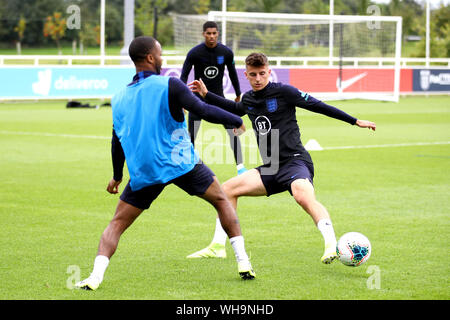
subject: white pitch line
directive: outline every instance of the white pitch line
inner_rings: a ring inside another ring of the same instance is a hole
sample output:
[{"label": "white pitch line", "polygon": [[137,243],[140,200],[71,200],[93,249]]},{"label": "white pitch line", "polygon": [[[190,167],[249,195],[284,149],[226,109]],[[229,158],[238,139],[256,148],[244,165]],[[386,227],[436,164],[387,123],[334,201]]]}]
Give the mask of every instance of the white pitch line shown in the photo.
[{"label": "white pitch line", "polygon": [[[439,145],[445,145],[450,144],[450,141],[437,141],[435,142],[419,142],[405,143],[389,144],[367,145],[342,146],[328,147],[323,147],[323,151],[330,150],[337,150],[356,149],[379,148],[402,147],[418,146]],[[55,133],[35,132],[11,131],[7,131],[1,130],[0,134],[11,135],[21,135],[40,136],[53,137],[74,138],[91,139],[110,140],[111,137],[91,135],[62,134]],[[229,144],[217,142],[212,142],[207,145],[222,146],[229,146]],[[256,148],[256,145],[243,145],[242,147]],[[202,146],[201,140],[195,144]]]},{"label": "white pitch line", "polygon": [[66,134],[49,133],[41,132],[32,132],[12,131],[0,131],[0,134],[13,135],[23,135],[38,136],[53,137],[74,138],[96,139],[106,140],[110,140],[112,138],[110,137],[100,136],[90,135],[86,135]]},{"label": "white pitch line", "polygon": [[435,142],[426,142],[404,143],[392,144],[370,145],[348,146],[325,147],[324,146],[323,150],[337,150],[354,149],[375,148],[380,148],[401,147],[418,146],[437,145],[441,145],[450,144],[450,141],[439,141]]},{"label": "white pitch line", "polygon": [[[423,142],[407,143],[389,144],[367,145],[342,146],[329,147],[325,147],[321,150],[307,150],[310,151],[315,151],[338,150],[355,149],[378,148],[403,147],[417,146],[438,145],[443,145],[450,144],[450,141],[438,141],[436,142]],[[229,144],[222,143],[218,142],[213,142],[206,144],[209,146],[213,145],[214,146],[229,146]],[[250,148],[257,148],[257,145],[246,145],[242,145],[243,148],[247,147]],[[196,146],[202,146],[202,141],[196,142]]]}]

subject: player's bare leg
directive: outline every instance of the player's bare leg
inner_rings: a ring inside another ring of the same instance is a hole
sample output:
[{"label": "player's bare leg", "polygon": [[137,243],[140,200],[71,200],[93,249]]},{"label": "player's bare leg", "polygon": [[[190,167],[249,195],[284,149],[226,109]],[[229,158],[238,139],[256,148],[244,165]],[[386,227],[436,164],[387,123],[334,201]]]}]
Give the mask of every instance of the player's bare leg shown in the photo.
[{"label": "player's bare leg", "polygon": [[204,195],[200,196],[202,198],[206,200],[212,204],[215,208],[218,213],[219,218],[224,229],[230,238],[241,235],[241,231],[239,223],[238,218],[234,209],[231,204],[228,200],[216,177],[214,181],[207,190]]},{"label": "player's bare leg", "polygon": [[240,276],[244,279],[252,279],[256,277],[249,260],[248,256],[245,250],[244,241],[241,231],[239,221],[234,208],[228,199],[216,177],[214,177],[214,181],[207,190],[204,195],[199,196],[211,203],[216,209],[221,224],[225,232],[228,236],[231,244],[235,253],[236,259],[238,263],[238,269]]},{"label": "player's bare leg", "polygon": [[244,196],[263,196],[268,194],[264,186],[259,172],[255,169],[251,169],[238,176],[232,178],[225,182],[222,186],[227,197],[230,202],[235,209],[237,209],[238,198]]},{"label": "player's bare leg", "polygon": [[316,199],[313,186],[308,179],[296,179],[291,185],[292,194],[297,203],[310,215],[319,230],[322,234],[325,244],[325,249],[321,261],[326,264],[333,262],[337,258],[336,249],[336,238],[329,214],[326,208],[319,202]]},{"label": "player's bare leg", "polygon": [[119,200],[114,217],[104,231],[101,237],[98,249],[97,255],[103,255],[109,258],[113,255],[117,248],[120,237],[125,231],[136,219],[143,211],[143,210],[125,202],[121,200]]},{"label": "player's bare leg", "polygon": [[120,237],[123,233],[135,220],[142,212],[143,210],[135,207],[121,200],[119,200],[114,217],[104,231],[101,237],[96,257],[94,263],[93,271],[88,278],[74,285],[80,289],[92,290],[96,290],[103,280],[104,274],[109,263],[109,260],[116,250],[117,248]]},{"label": "player's bare leg", "polygon": [[[251,169],[238,176],[232,178],[225,182],[222,187],[226,195],[234,210],[236,210],[239,196],[259,196],[266,195],[266,191],[262,182],[259,172],[255,169]],[[227,237],[226,233],[222,227],[221,220],[217,217],[213,240],[207,247],[188,256],[187,258],[225,258],[226,256],[225,246]]]}]

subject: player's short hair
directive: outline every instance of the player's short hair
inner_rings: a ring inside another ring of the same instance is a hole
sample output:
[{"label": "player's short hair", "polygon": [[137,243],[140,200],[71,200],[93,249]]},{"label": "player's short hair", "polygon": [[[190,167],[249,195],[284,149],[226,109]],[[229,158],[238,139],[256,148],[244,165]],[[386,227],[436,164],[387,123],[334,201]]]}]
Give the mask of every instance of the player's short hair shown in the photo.
[{"label": "player's short hair", "polygon": [[246,66],[250,66],[257,67],[269,65],[267,56],[262,53],[251,53],[245,60],[245,61]]},{"label": "player's short hair", "polygon": [[216,22],[212,21],[208,21],[203,24],[203,32],[204,32],[209,28],[216,28],[218,31],[218,26]]},{"label": "player's short hair", "polygon": [[156,41],[157,40],[152,37],[146,36],[139,36],[134,39],[130,44],[128,51],[129,51],[129,55],[132,61],[136,63],[137,62],[144,60],[148,54],[152,52],[156,45]]}]

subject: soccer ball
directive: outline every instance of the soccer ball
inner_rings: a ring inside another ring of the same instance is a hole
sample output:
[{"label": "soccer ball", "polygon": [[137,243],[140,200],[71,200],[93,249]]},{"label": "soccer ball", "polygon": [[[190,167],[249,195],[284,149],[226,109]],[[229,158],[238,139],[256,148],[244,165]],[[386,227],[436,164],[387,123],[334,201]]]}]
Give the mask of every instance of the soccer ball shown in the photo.
[{"label": "soccer ball", "polygon": [[371,254],[371,246],[370,242],[367,237],[360,233],[356,232],[349,232],[340,237],[336,247],[336,251],[339,259],[344,265],[356,267],[361,265],[365,263],[369,258]]}]

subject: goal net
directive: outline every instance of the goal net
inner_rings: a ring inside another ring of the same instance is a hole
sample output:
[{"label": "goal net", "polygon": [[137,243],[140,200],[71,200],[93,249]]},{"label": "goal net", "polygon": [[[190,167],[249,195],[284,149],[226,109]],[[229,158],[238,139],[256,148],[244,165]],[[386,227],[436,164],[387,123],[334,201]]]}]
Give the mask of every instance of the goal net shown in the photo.
[{"label": "goal net", "polygon": [[196,16],[178,15],[174,16],[175,44],[178,50],[185,51],[203,41],[201,32],[203,23],[207,20],[214,20],[219,24],[221,42],[231,48],[234,52],[238,66],[249,53],[256,51],[265,53],[269,58],[272,70],[289,69],[289,83],[324,100],[337,99],[350,99],[355,98],[398,101],[400,76],[401,40],[401,17],[288,14],[210,11],[208,15]]}]

